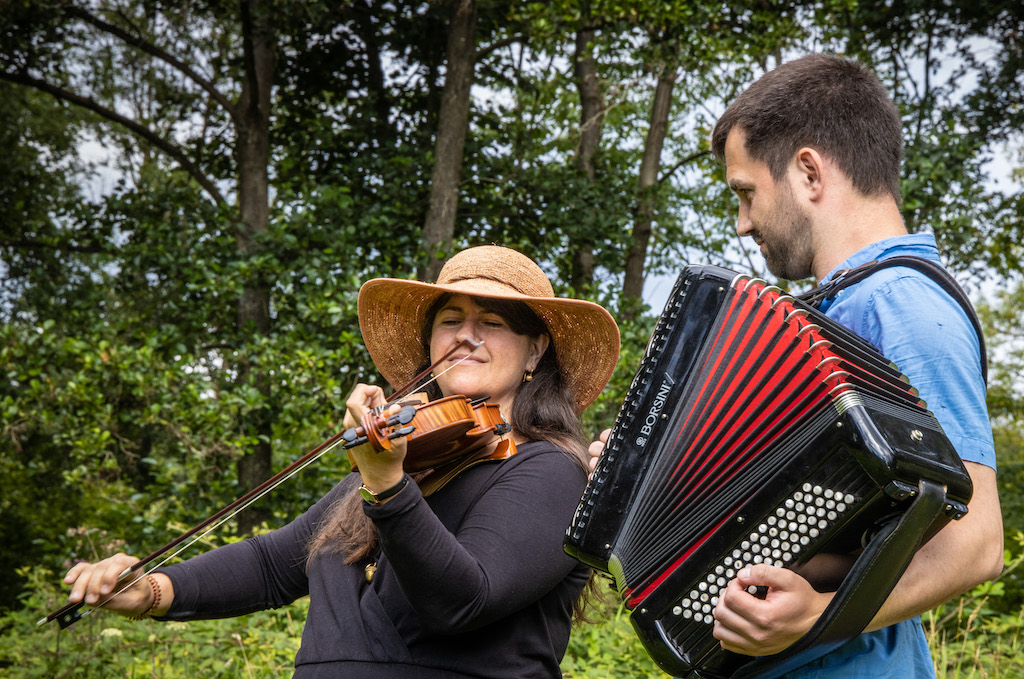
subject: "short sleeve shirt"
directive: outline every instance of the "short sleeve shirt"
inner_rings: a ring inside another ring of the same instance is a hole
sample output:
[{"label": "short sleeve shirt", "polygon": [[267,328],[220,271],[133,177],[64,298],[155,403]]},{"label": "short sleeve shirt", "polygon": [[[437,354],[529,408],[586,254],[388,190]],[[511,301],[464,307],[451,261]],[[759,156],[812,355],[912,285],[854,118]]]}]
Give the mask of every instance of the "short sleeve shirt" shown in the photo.
[{"label": "short sleeve shirt", "polygon": [[[863,281],[842,290],[820,308],[826,315],[854,331],[899,367],[926,402],[962,459],[996,467],[993,440],[985,402],[986,390],[982,375],[979,340],[965,311],[939,285],[922,273],[906,267],[892,267],[879,270]],[[883,629],[863,634],[837,650],[787,675],[804,679],[920,679],[936,677],[919,617]],[[913,234],[881,240],[857,252],[822,280],[826,283],[841,271],[875,260],[907,255],[940,261],[932,234]]]}]

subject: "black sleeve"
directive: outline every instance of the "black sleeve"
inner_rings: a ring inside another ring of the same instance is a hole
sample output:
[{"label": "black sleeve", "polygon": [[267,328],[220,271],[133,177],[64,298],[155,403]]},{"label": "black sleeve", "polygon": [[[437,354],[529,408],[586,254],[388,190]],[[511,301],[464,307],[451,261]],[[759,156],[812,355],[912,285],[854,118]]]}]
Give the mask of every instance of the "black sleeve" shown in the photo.
[{"label": "black sleeve", "polygon": [[321,518],[335,500],[341,496],[343,481],[316,504],[295,520],[278,530],[239,542],[223,546],[180,563],[158,569],[170,578],[174,589],[174,599],[165,619],[202,619],[230,617],[285,605],[308,593],[306,570],[307,544]]},{"label": "black sleeve", "polygon": [[563,452],[553,448],[548,452],[520,461],[509,459],[507,471],[494,475],[492,484],[475,500],[455,533],[449,531],[428,505],[414,484],[384,505],[363,507],[379,529],[382,545],[404,593],[429,628],[442,633],[461,632],[479,627],[535,602],[558,585],[577,564],[561,548],[565,527],[569,524],[587,481],[584,471]]}]

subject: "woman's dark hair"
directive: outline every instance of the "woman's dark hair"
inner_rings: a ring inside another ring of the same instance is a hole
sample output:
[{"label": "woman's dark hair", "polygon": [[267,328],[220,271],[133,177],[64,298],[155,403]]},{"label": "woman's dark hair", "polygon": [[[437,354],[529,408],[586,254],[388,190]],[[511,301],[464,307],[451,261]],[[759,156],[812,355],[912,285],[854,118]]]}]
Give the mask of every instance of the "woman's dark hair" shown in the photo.
[{"label": "woman's dark hair", "polygon": [[767,165],[772,176],[777,182],[783,177],[796,151],[805,146],[811,147],[834,162],[862,194],[871,196],[888,193],[901,205],[899,179],[903,148],[903,131],[899,112],[879,79],[869,70],[857,62],[831,55],[816,54],[783,63],[754,82],[730,104],[717,122],[712,135],[712,150],[720,160],[724,159],[726,139],[733,129],[741,129],[745,136],[745,148],[751,158]]},{"label": "woman's dark hair", "polygon": [[[585,472],[588,468],[587,444],[579,417],[575,411],[573,397],[563,378],[553,343],[549,343],[530,380],[522,382],[516,393],[511,413],[505,413],[515,433],[529,440],[546,440],[562,448]],[[362,510],[362,499],[354,486],[353,491],[340,500],[327,512],[325,520],[310,542],[308,555],[343,554],[346,563],[351,564],[372,557],[377,548],[378,537],[375,526]],[[516,334],[534,337],[550,333],[544,321],[524,302],[473,296],[473,301],[483,309],[501,316]],[[428,359],[419,371],[429,368],[429,345],[434,317],[451,296],[446,294],[439,297],[428,310],[422,336]],[[431,400],[443,396],[434,381],[425,390]],[[575,610],[576,618],[582,618],[582,603]]]}]

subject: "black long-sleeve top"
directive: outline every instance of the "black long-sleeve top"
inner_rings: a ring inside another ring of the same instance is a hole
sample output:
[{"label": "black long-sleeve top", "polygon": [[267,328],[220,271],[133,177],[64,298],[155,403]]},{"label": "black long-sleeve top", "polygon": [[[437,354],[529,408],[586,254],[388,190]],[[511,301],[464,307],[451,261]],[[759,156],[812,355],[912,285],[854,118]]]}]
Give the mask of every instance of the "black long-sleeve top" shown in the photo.
[{"label": "black long-sleeve top", "polygon": [[161,570],[173,581],[174,599],[166,620],[225,617],[282,606],[308,593],[311,602],[296,662],[295,678],[355,677],[428,679],[478,677],[517,679],[560,676],[559,663],[568,644],[572,607],[588,577],[590,571],[564,554],[562,540],[586,483],[585,473],[567,454],[545,441],[520,444],[517,454],[505,461],[482,463],[470,468],[426,499],[414,483],[383,505],[362,505],[379,530],[381,547],[372,583],[365,582],[364,563],[346,565],[341,555],[313,557],[307,565],[307,544],[330,507],[360,482],[358,473],[350,474],[307,512],[277,531],[218,549]]}]

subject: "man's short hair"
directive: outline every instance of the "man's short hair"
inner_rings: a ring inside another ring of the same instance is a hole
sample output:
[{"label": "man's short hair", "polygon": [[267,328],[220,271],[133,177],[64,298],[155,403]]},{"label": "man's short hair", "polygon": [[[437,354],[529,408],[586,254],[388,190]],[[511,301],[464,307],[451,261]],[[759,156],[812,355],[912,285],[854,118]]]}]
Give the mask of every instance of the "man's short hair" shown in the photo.
[{"label": "man's short hair", "polygon": [[712,137],[712,151],[722,161],[728,133],[736,127],[745,133],[746,150],[750,157],[767,165],[773,178],[778,181],[784,176],[795,152],[806,145],[836,163],[863,195],[871,196],[888,193],[900,204],[899,174],[903,151],[903,132],[899,113],[881,82],[872,72],[857,62],[831,55],[815,54],[784,63],[761,77],[731,103],[716,124]]}]

